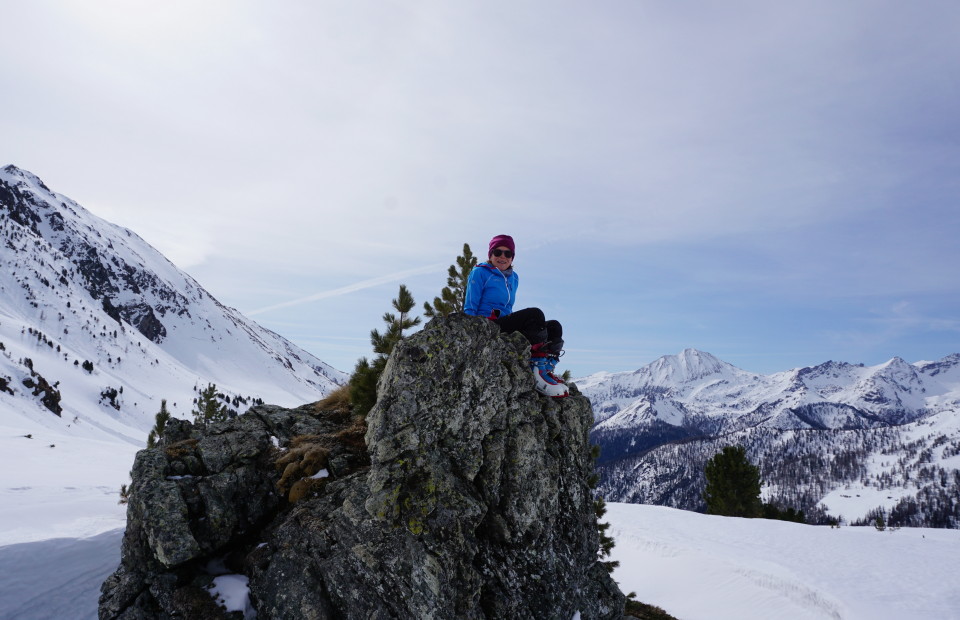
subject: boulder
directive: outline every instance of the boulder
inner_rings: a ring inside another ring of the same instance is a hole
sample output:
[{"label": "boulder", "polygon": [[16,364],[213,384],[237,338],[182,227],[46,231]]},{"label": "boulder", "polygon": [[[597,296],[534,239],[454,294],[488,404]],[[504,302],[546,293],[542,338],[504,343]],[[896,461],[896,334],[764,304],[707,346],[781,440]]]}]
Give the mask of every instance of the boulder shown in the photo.
[{"label": "boulder", "polygon": [[209,614],[208,600],[199,595],[224,565],[248,578],[250,603],[259,618],[431,619],[556,618],[606,619],[623,617],[624,597],[598,559],[599,541],[591,480],[594,465],[587,436],[593,417],[589,401],[571,385],[571,397],[551,400],[536,393],[528,366],[528,345],[520,334],[504,335],[486,319],[457,315],[436,319],[395,348],[380,380],[377,403],[364,421],[306,406],[292,410],[262,406],[201,433],[184,421],[171,426],[157,449],[140,451],[135,461],[120,569],[102,585],[100,618],[160,618]]}]

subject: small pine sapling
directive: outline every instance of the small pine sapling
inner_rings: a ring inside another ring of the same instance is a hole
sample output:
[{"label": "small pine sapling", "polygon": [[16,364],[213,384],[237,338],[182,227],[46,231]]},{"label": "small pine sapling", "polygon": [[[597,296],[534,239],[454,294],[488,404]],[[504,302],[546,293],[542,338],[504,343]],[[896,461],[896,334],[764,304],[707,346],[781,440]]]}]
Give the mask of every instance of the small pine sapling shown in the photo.
[{"label": "small pine sapling", "polygon": [[387,312],[382,316],[387,328],[383,333],[376,329],[371,330],[370,336],[373,349],[377,356],[371,364],[365,357],[359,360],[350,379],[350,399],[355,414],[365,417],[376,402],[376,394],[377,384],[389,357],[395,347],[404,337],[404,331],[420,324],[420,318],[409,316],[415,305],[414,298],[405,285],[400,284],[398,295],[391,303],[398,314]]},{"label": "small pine sapling", "polygon": [[446,315],[463,311],[467,281],[470,273],[478,261],[472,252],[468,244],[464,243],[462,254],[455,259],[456,264],[449,267],[448,272],[447,286],[441,290],[441,295],[435,298],[432,303],[424,302],[424,315],[429,318]]},{"label": "small pine sapling", "polygon": [[211,383],[201,393],[196,402],[196,408],[191,412],[197,425],[204,429],[210,424],[226,420],[228,416],[228,412],[227,407],[219,402],[218,398],[216,385]]},{"label": "small pine sapling", "polygon": [[[619,565],[619,561],[607,560],[603,559],[610,556],[615,545],[615,542],[608,532],[611,524],[601,522],[601,518],[605,515],[607,510],[605,500],[602,495],[598,495],[594,501],[594,509],[597,522],[597,528],[599,536],[599,542],[598,557],[606,570],[611,573]],[[595,489],[599,482],[599,475],[595,473],[588,478],[587,482],[591,489]],[[591,446],[591,458],[595,461],[600,457],[600,447],[598,443]]]},{"label": "small pine sapling", "polygon": [[160,411],[155,416],[155,425],[148,435],[147,444],[147,448],[154,448],[159,440],[162,439],[163,433],[167,422],[171,416],[167,408],[166,399],[162,399]]}]

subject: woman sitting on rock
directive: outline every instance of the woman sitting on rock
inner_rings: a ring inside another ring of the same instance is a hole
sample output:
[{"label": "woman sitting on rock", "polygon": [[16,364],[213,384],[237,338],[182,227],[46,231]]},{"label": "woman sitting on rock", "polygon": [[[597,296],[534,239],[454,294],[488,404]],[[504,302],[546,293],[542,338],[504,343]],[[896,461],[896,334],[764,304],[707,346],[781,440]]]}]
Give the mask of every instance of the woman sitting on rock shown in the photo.
[{"label": "woman sitting on rock", "polygon": [[543,312],[538,308],[528,308],[512,312],[518,285],[518,277],[512,266],[515,253],[515,243],[509,235],[497,235],[489,242],[488,261],[475,266],[469,275],[465,295],[464,310],[466,314],[485,317],[495,322],[504,333],[521,332],[531,344],[531,366],[535,379],[536,388],[540,393],[554,397],[568,396],[567,386],[553,372],[562,353],[563,344],[561,324],[555,320],[547,321]]}]

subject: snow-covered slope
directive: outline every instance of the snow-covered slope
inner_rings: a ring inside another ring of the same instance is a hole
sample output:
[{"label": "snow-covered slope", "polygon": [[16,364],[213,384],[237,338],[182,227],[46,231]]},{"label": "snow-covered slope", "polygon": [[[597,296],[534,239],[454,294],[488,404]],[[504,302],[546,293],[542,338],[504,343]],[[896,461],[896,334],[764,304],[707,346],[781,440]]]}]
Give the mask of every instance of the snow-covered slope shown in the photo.
[{"label": "snow-covered slope", "polygon": [[882,532],[870,527],[820,527],[760,519],[743,519],[703,515],[662,507],[608,503],[610,532],[616,542],[612,557],[621,563],[613,575],[624,592],[634,591],[640,601],[656,605],[682,620],[815,620],[857,620],[960,619],[960,581],[954,568],[960,548],[960,531],[909,529]]},{"label": "snow-covered slope", "polygon": [[198,390],[214,382],[232,409],[242,412],[255,399],[291,406],[319,399],[346,378],[344,374],[222,304],[136,234],[98,218],[67,197],[50,190],[37,176],[9,165],[0,171],[0,436],[42,434],[142,444],[163,398],[174,415],[187,418]]}]

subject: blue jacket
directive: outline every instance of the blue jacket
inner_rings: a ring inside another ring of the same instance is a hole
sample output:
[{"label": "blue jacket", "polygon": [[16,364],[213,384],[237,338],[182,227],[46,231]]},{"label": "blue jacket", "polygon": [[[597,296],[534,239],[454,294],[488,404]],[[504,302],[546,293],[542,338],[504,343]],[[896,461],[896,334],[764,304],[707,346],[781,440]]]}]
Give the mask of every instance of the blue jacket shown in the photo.
[{"label": "blue jacket", "polygon": [[499,309],[503,317],[512,312],[518,285],[518,277],[511,267],[506,272],[502,272],[489,263],[480,263],[473,268],[468,277],[464,305],[464,312],[469,315],[488,317],[493,309]]}]

